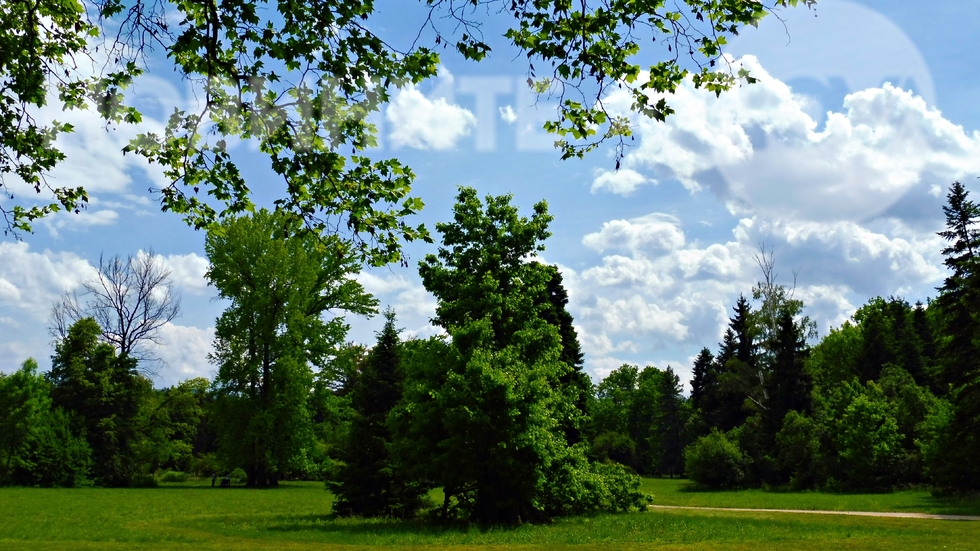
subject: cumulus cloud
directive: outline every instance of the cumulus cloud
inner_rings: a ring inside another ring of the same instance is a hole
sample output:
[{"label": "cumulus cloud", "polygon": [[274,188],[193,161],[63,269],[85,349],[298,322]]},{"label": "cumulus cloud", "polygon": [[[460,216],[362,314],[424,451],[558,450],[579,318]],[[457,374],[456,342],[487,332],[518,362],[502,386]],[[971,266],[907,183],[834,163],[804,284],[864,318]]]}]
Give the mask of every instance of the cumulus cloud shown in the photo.
[{"label": "cumulus cloud", "polygon": [[[389,139],[395,148],[406,147],[428,150],[446,150],[454,148],[460,139],[468,135],[476,125],[477,120],[474,114],[452,102],[451,96],[427,97],[412,84],[399,90],[386,109],[385,118],[390,125]],[[439,77],[441,81],[440,88],[445,88],[452,83],[452,77],[448,72],[442,70]]]},{"label": "cumulus cloud", "polygon": [[[703,244],[686,236],[677,217],[659,212],[638,218],[605,222],[600,230],[583,236],[582,244],[605,255],[596,263],[581,270],[561,267],[570,294],[570,310],[575,317],[590,370],[600,376],[629,358],[630,363],[665,365],[651,360],[692,356],[704,345],[715,350],[738,294],[748,295],[761,274],[754,259],[762,242],[775,251],[778,283],[796,287],[795,294],[805,302],[808,314],[818,322],[821,335],[846,320],[869,296],[899,294],[914,301],[934,294],[933,289],[944,276],[939,253],[942,244],[932,230],[921,230],[894,219],[864,225],[848,221],[784,221],[758,215],[737,221],[727,242]],[[690,362],[669,361],[684,381],[690,376]]]},{"label": "cumulus cloud", "polygon": [[[622,175],[599,171],[593,179],[593,189],[628,194],[641,184],[674,178],[692,191],[711,187],[734,213],[812,220],[866,220],[883,212],[916,186],[932,190],[936,182],[947,182],[980,172],[980,133],[969,133],[926,104],[923,99],[889,84],[848,94],[839,112],[830,112],[822,129],[807,112],[806,99],[794,93],[790,86],[770,76],[753,56],[745,56],[739,63],[760,80],[717,97],[711,92],[695,89],[689,80],[668,99],[677,112],[664,123],[636,117],[635,121],[639,144],[624,156]],[[626,92],[614,91],[605,104],[625,115],[632,101]]]},{"label": "cumulus cloud", "polygon": [[202,328],[165,323],[160,329],[158,335],[160,344],[151,348],[151,353],[163,361],[156,378],[165,386],[174,385],[179,381],[197,377],[212,378],[217,369],[208,360],[208,355],[213,351],[214,327]]},{"label": "cumulus cloud", "polygon": [[648,183],[655,183],[655,181],[647,178],[635,170],[628,168],[623,168],[616,171],[612,171],[604,169],[596,169],[591,190],[594,193],[601,190],[606,190],[619,195],[629,195],[642,185]]},{"label": "cumulus cloud", "polygon": [[89,262],[72,253],[46,251],[39,253],[30,251],[29,245],[24,242],[12,243],[3,241],[0,245],[0,304],[6,312],[15,313],[15,317],[19,319],[25,317],[38,321],[46,321],[53,303],[66,291],[77,289],[82,281],[95,276],[95,269]]},{"label": "cumulus cloud", "polygon": [[[194,295],[203,295],[209,293],[207,280],[205,274],[209,267],[207,259],[194,253],[181,255],[173,254],[165,256],[161,255],[155,255],[156,259],[171,273],[170,279],[177,288]],[[143,250],[137,254],[146,254]]]}]

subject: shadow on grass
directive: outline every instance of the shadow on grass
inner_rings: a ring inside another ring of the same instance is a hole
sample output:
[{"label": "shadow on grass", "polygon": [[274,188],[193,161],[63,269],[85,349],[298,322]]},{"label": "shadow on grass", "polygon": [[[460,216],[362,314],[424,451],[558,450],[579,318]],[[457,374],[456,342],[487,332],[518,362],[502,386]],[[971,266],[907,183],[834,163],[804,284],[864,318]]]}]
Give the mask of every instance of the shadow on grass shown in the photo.
[{"label": "shadow on grass", "polygon": [[311,486],[315,486],[320,489],[323,489],[322,483],[316,482],[309,482],[302,484],[288,483],[284,483],[277,486],[263,487],[252,487],[244,485],[233,485],[229,487],[211,486],[207,484],[165,483],[161,483],[159,486],[147,488],[133,488],[135,489],[158,490],[175,490],[214,491],[219,492],[249,490],[250,491],[275,491],[298,490],[310,490]]}]

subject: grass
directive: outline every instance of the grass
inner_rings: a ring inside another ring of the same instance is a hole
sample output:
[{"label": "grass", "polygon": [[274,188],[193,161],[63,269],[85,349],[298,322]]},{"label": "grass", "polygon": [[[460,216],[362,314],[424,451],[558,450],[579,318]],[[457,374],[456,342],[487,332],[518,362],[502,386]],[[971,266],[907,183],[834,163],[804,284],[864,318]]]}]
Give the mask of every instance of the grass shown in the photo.
[{"label": "grass", "polygon": [[753,489],[733,491],[699,491],[686,480],[670,479],[643,478],[642,491],[653,495],[655,504],[709,507],[789,509],[812,510],[903,512],[913,512],[960,515],[980,515],[980,501],[936,498],[926,489],[901,490],[884,493],[863,494],[772,491]]},{"label": "grass", "polygon": [[[0,550],[110,549],[187,550],[262,549],[334,549],[353,550],[378,548],[463,550],[476,549],[676,550],[733,549],[974,549],[980,534],[980,523],[857,517],[687,511],[660,511],[619,515],[600,515],[559,520],[549,525],[526,525],[508,529],[448,528],[423,523],[331,518],[328,514],[332,498],[319,483],[286,483],[276,490],[212,489],[208,483],[190,482],[182,484],[166,484],[154,489],[0,489]],[[707,495],[683,490],[683,485],[649,479],[644,483],[662,496]],[[757,500],[778,494],[763,493]]]}]

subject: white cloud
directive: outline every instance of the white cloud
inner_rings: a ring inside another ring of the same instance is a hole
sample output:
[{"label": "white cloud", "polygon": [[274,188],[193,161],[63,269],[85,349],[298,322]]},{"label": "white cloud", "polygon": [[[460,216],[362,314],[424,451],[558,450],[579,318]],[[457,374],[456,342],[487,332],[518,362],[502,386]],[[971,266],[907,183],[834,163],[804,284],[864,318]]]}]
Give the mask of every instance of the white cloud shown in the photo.
[{"label": "white cloud", "polygon": [[656,180],[651,180],[634,170],[627,168],[614,171],[599,168],[595,172],[593,182],[591,189],[593,193],[604,189],[616,194],[627,196],[634,192],[641,185],[648,183],[656,183]]},{"label": "white cloud", "polygon": [[646,250],[661,251],[677,249],[684,244],[684,235],[679,226],[679,222],[676,217],[658,213],[654,213],[643,217],[630,220],[616,220],[604,223],[601,232],[588,234],[583,239],[583,244],[588,247],[601,252],[611,248],[624,248],[631,251],[641,251]]},{"label": "white cloud", "polygon": [[509,124],[514,124],[518,120],[518,116],[511,105],[504,106],[506,107],[499,108],[499,110],[502,120]]},{"label": "white cloud", "polygon": [[6,312],[15,313],[14,318],[26,317],[39,321],[47,321],[53,303],[67,290],[74,290],[79,286],[81,281],[95,275],[95,269],[85,260],[71,253],[45,251],[41,253],[30,252],[28,243],[20,242],[16,243],[2,242],[0,246],[0,304]]},{"label": "white cloud", "polygon": [[[913,301],[929,295],[944,275],[939,254],[942,244],[930,228],[918,229],[896,219],[880,220],[873,225],[844,221],[795,221],[773,220],[760,215],[737,221],[728,242],[703,244],[687,239],[676,217],[657,212],[640,218],[606,222],[600,231],[585,235],[582,244],[605,255],[597,262],[579,271],[561,267],[570,297],[570,310],[575,318],[588,365],[596,375],[618,366],[626,355],[630,363],[664,365],[650,360],[678,356],[677,350],[692,354],[705,345],[714,351],[738,294],[748,295],[761,274],[754,258],[762,242],[775,251],[778,282],[792,287],[797,271],[796,296],[804,300],[809,315],[818,321],[821,335],[848,318],[869,296],[901,294]],[[680,374],[689,374],[689,363],[670,362]]]},{"label": "white cloud", "polygon": [[[760,82],[742,86],[718,97],[687,82],[667,99],[677,112],[664,123],[636,117],[636,130],[640,143],[626,154],[620,173],[598,172],[592,187],[626,195],[643,183],[673,177],[693,192],[709,186],[726,202],[731,212],[808,220],[864,220],[884,212],[911,189],[959,179],[980,172],[980,134],[965,132],[911,93],[887,84],[847,95],[841,111],[829,113],[823,129],[807,112],[806,101],[788,86],[769,75],[753,56],[745,56],[741,62]],[[607,105],[624,114],[632,101],[626,92],[616,91],[607,99]]]},{"label": "white cloud", "polygon": [[157,374],[158,379],[165,385],[169,386],[186,379],[198,377],[212,378],[217,369],[208,360],[208,354],[213,351],[214,328],[203,328],[176,325],[168,322],[161,327],[158,336],[161,344],[150,349],[164,364]]},{"label": "white cloud", "polygon": [[[392,144],[395,148],[408,147],[419,149],[444,150],[451,149],[475,127],[477,120],[473,113],[459,106],[446,97],[427,97],[412,84],[398,91],[386,110],[385,117],[391,128],[389,135]],[[446,71],[440,71],[440,80],[451,83],[452,76]]]},{"label": "white cloud", "polygon": [[[194,253],[181,255],[173,254],[165,256],[157,254],[156,258],[171,272],[170,278],[174,285],[184,291],[196,295],[209,294],[208,283],[205,274],[209,267],[207,259]],[[143,250],[137,254],[145,254]]]}]

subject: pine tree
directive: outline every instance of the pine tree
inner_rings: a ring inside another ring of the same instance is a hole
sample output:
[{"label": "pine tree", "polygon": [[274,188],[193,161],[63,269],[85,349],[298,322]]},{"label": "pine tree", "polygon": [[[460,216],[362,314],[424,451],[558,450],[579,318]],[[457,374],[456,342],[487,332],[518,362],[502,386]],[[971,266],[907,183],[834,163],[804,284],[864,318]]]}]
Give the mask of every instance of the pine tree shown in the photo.
[{"label": "pine tree", "polygon": [[405,471],[396,464],[390,453],[392,435],[387,423],[389,414],[401,398],[403,374],[400,368],[398,331],[395,326],[395,313],[390,309],[385,312],[386,322],[382,331],[377,334],[378,339],[351,391],[351,406],[354,412],[347,444],[341,454],[344,464],[335,480],[327,484],[337,497],[332,512],[344,516],[381,517],[410,517],[422,506],[422,486],[406,478]]},{"label": "pine tree", "polygon": [[[569,301],[560,271],[556,266],[541,265],[550,275],[543,296],[537,300],[536,304],[541,310],[539,315],[545,321],[557,328],[562,348],[560,359],[571,369],[559,378],[559,384],[574,395],[573,402],[584,418],[588,419],[588,403],[592,390],[591,378],[584,370],[584,357],[573,322],[573,318],[566,308]],[[571,446],[582,440],[581,430],[573,423],[563,423],[566,439]]]},{"label": "pine tree", "polygon": [[938,234],[951,244],[941,251],[945,257],[944,264],[951,272],[944,282],[936,302],[942,313],[944,332],[949,338],[943,350],[943,378],[945,383],[955,386],[963,385],[977,369],[978,358],[975,340],[980,334],[980,321],[975,310],[980,298],[980,273],[980,230],[976,229],[980,221],[980,206],[968,199],[968,193],[962,184],[955,182],[951,187],[947,197],[947,205],[943,207],[947,229]]},{"label": "pine tree", "polygon": [[691,385],[692,389],[690,398],[692,407],[697,410],[703,407],[703,403],[708,395],[715,390],[715,386],[717,383],[717,375],[713,369],[714,363],[714,356],[707,347],[704,347],[694,361],[693,367]]},{"label": "pine tree", "polygon": [[793,319],[787,311],[780,315],[778,328],[774,344],[774,359],[766,381],[767,406],[763,413],[764,442],[771,447],[775,442],[775,436],[782,426],[784,418],[789,411],[796,411],[802,414],[809,414],[812,408],[811,394],[812,380],[803,367],[807,352],[806,343]]},{"label": "pine tree", "polygon": [[709,417],[715,427],[723,431],[727,431],[741,425],[748,416],[744,407],[746,400],[759,403],[759,393],[762,383],[756,360],[756,347],[750,319],[751,310],[745,295],[740,295],[737,301],[717,359],[719,371],[719,388],[717,404],[713,415]]},{"label": "pine tree", "polygon": [[968,199],[968,193],[958,181],[951,186],[944,209],[947,230],[938,233],[950,243],[942,252],[945,257],[944,263],[951,272],[945,280],[935,304],[940,310],[941,327],[946,338],[941,349],[942,381],[949,389],[949,396],[953,405],[953,414],[939,439],[940,453],[931,455],[929,470],[936,484],[948,490],[966,492],[980,490],[980,467],[977,462],[980,452],[980,353],[977,344],[980,333],[980,320],[976,308],[980,301],[980,228],[980,206]]},{"label": "pine tree", "polygon": [[653,466],[654,470],[661,475],[667,475],[671,477],[682,474],[684,463],[683,451],[684,447],[683,428],[685,421],[684,417],[683,400],[679,378],[669,365],[656,379],[657,399],[654,410],[654,429],[650,439],[654,441],[651,446],[654,462]]}]

